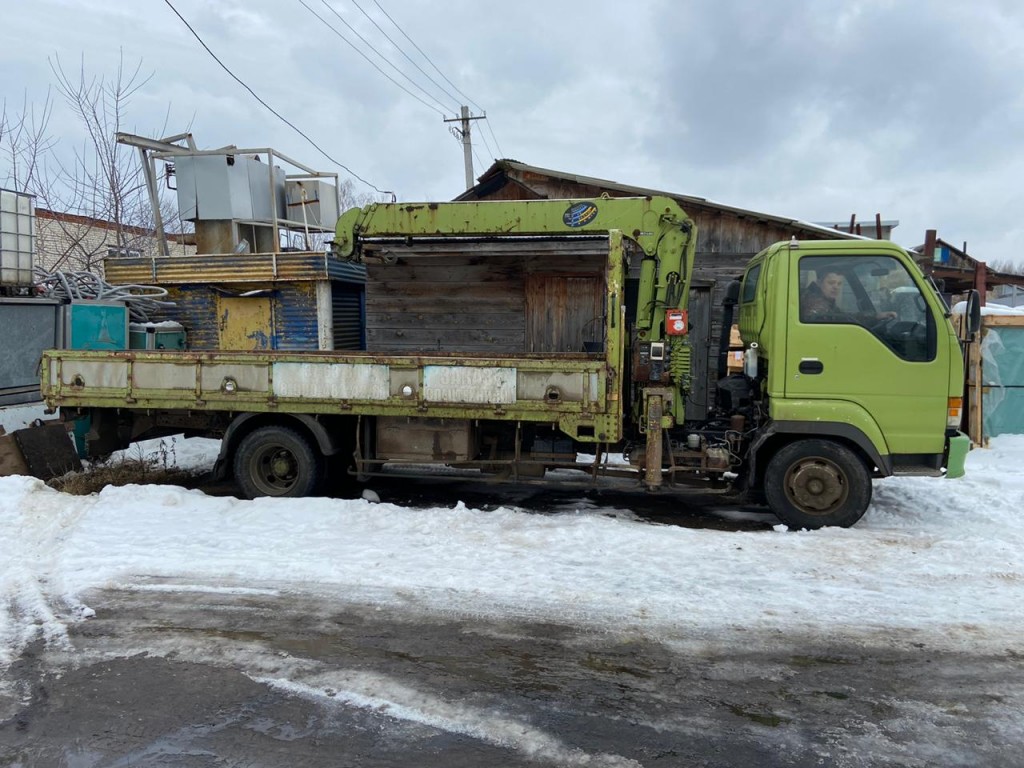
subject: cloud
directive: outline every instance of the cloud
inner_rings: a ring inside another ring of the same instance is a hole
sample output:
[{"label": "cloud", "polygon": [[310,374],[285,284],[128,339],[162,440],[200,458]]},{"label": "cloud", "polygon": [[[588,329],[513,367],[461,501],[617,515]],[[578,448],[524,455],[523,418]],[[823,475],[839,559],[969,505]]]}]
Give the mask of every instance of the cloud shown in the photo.
[{"label": "cloud", "polygon": [[[473,123],[477,175],[497,153],[536,165],[708,197],[733,205],[812,220],[885,217],[901,219],[897,240],[916,245],[927,226],[994,259],[1014,258],[1017,239],[1006,232],[1024,203],[1017,179],[1024,166],[1024,93],[1018,85],[1024,65],[1024,9],[1009,0],[909,3],[886,0],[777,0],[771,3],[641,0],[627,5],[610,0],[565,4],[528,0],[514,4],[418,0],[380,3],[433,61],[424,60],[372,0],[357,1],[392,38],[390,43],[351,0],[329,0],[333,9],[429,93],[425,95],[380,61],[378,65],[431,106],[401,91],[301,5],[265,0],[174,0],[176,6],[230,69],[338,161],[381,188],[395,189],[403,199],[455,197],[463,188],[462,150],[441,118],[463,103],[487,112],[489,124]],[[17,104],[25,90],[42,95],[52,78],[45,60],[49,52],[76,64],[82,55],[92,72],[109,72],[120,50],[155,75],[132,105],[131,121],[142,130],[161,125],[170,104],[170,132],[191,124],[200,146],[269,146],[317,168],[341,170],[257,103],[214,62],[166,6],[42,0],[6,12],[0,59],[7,76],[0,93]],[[306,0],[312,9],[360,46],[345,26],[318,0]],[[439,83],[434,85],[395,50],[398,44]]]}]

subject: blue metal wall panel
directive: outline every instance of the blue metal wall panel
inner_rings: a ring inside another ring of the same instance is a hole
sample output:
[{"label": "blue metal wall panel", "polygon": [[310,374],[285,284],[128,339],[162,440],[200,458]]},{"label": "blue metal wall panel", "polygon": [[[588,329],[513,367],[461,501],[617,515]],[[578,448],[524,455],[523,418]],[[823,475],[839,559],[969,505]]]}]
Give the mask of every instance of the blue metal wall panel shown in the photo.
[{"label": "blue metal wall panel", "polygon": [[367,277],[367,273],[365,265],[358,263],[344,261],[334,258],[328,259],[328,275],[331,280],[349,283],[365,284]]},{"label": "blue metal wall panel", "polygon": [[318,350],[319,346],[316,294],[316,283],[312,282],[281,284],[273,293],[274,328],[272,349],[287,351]]},{"label": "blue metal wall panel", "polygon": [[219,348],[219,338],[216,293],[212,287],[207,285],[182,285],[180,286],[168,286],[168,300],[174,302],[174,306],[163,308],[153,314],[151,320],[158,322],[167,320],[179,322],[185,329],[188,349],[210,350]]},{"label": "blue metal wall panel", "polygon": [[[168,285],[169,299],[175,305],[156,311],[150,319],[158,322],[168,320],[179,322],[185,329],[189,349],[202,350],[219,349],[220,341],[217,299],[219,295],[237,295],[245,290],[271,287],[273,326],[268,348],[288,351],[319,350],[319,336],[316,291],[317,281],[276,282],[275,283],[255,282],[248,286],[235,283],[218,287],[207,284]],[[339,278],[332,281],[332,321],[336,338],[336,349],[365,349],[365,307],[364,288],[366,271],[364,266],[330,259],[331,271]],[[311,264],[319,258],[310,254]]]}]

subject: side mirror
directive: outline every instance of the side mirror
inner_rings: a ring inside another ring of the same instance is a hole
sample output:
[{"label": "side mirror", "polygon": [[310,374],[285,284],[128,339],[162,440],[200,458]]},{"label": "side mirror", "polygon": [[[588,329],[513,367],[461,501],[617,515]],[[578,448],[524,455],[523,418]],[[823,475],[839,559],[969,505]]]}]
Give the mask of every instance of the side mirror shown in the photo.
[{"label": "side mirror", "polygon": [[979,292],[975,289],[971,289],[967,295],[963,329],[965,338],[972,340],[980,330],[981,326],[981,310],[980,297]]}]

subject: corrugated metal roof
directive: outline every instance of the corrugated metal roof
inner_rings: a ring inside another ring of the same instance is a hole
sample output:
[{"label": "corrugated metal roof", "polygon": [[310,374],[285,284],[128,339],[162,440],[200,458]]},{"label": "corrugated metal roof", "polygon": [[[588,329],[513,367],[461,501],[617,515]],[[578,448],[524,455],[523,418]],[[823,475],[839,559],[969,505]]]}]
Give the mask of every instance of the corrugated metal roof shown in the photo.
[{"label": "corrugated metal roof", "polygon": [[815,233],[827,234],[830,239],[869,239],[797,219],[779,216],[722,204],[700,197],[663,190],[624,184],[614,181],[533,166],[513,160],[503,159],[497,161],[478,178],[479,184],[456,197],[457,201],[475,199],[475,190],[502,172],[532,173],[638,196],[648,196],[659,195],[670,197],[680,202],[684,209],[697,207],[730,213],[737,216],[770,222],[789,228]]},{"label": "corrugated metal roof", "polygon": [[179,284],[248,282],[339,280],[349,282],[365,282],[365,268],[361,265],[343,261],[319,252],[290,252],[275,254],[227,254],[142,258],[108,258],[105,262],[106,280],[116,284],[139,284],[156,283],[164,285]]}]

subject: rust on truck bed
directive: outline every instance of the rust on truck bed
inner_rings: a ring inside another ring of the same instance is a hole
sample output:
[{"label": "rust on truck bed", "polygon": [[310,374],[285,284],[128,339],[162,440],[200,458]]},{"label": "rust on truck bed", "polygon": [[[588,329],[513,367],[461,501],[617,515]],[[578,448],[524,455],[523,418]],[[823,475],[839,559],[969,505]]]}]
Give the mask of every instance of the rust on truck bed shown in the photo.
[{"label": "rust on truck bed", "polygon": [[435,356],[384,355],[368,353],[164,352],[154,351],[120,352],[53,350],[43,354],[42,391],[48,407],[122,408],[167,410],[368,415],[548,422],[583,441],[603,442],[620,440],[622,426],[615,369],[600,355]]}]

